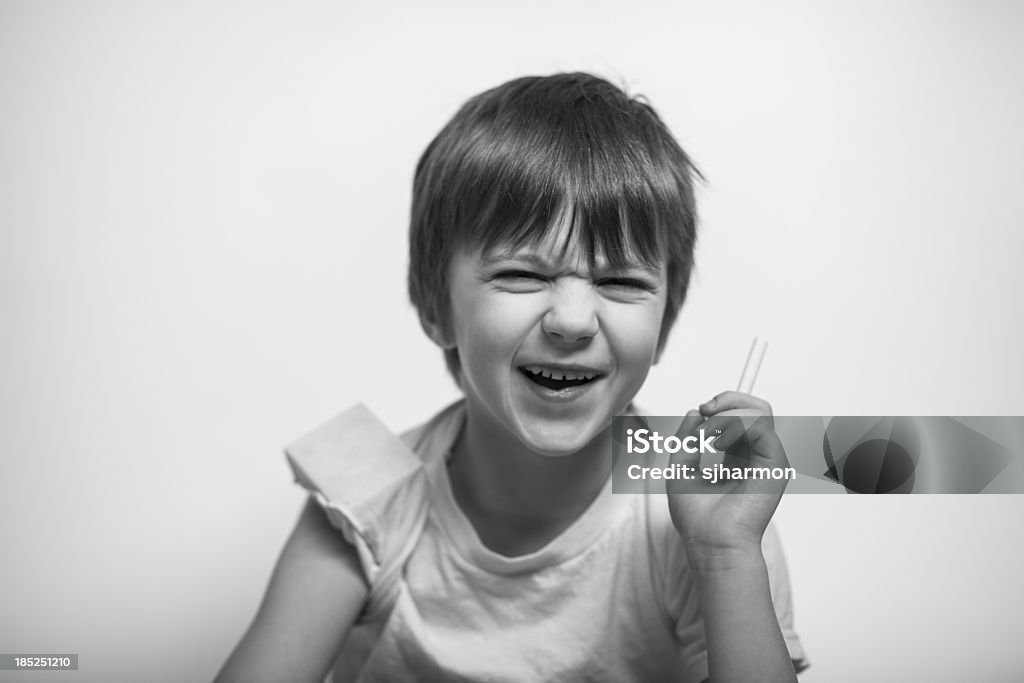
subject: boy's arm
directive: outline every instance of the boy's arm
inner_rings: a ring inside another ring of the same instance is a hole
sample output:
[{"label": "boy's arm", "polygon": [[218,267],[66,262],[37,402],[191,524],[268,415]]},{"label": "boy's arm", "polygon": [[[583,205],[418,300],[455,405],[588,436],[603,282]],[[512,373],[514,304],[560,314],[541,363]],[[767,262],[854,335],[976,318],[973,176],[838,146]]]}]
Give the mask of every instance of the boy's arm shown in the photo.
[{"label": "boy's arm", "polygon": [[251,683],[288,681],[298,683],[321,683],[337,657],[339,649],[365,602],[368,591],[355,549],[331,525],[314,499],[310,496],[278,560],[263,600],[251,625],[220,671],[213,683]]},{"label": "boy's arm", "polygon": [[[797,679],[772,600],[767,566],[761,546],[764,533],[785,488],[786,480],[742,479],[711,483],[699,476],[689,480],[678,480],[670,490],[669,505],[673,523],[683,540],[699,600],[707,644],[709,680],[713,683],[793,683]],[[787,456],[774,430],[771,406],[763,400],[739,392],[724,392],[694,411],[689,411],[678,434],[720,434],[712,443],[727,467],[788,467]],[[681,453],[672,460],[700,471],[700,454]]]},{"label": "boy's arm", "polygon": [[748,681],[790,683],[796,680],[795,670],[782,634],[770,593],[767,566],[759,545],[746,551],[734,550],[690,562],[700,601],[707,641],[708,663],[712,683]]}]

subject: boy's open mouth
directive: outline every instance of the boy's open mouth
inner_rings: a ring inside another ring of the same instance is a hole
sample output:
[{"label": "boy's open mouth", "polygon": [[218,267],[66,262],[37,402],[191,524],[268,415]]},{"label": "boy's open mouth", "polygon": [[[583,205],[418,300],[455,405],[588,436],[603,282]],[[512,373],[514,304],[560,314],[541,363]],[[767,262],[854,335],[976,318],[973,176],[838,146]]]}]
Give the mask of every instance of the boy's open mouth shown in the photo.
[{"label": "boy's open mouth", "polygon": [[520,372],[530,381],[548,389],[557,390],[584,385],[592,382],[600,378],[601,374],[595,371],[562,369],[544,366],[529,365],[519,367]]}]

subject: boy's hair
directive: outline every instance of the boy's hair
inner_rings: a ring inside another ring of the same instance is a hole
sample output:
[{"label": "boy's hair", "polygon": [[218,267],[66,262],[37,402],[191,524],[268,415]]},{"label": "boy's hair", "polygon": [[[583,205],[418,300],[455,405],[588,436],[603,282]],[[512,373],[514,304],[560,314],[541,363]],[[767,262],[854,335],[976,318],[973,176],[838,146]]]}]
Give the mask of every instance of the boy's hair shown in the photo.
[{"label": "boy's hair", "polygon": [[[656,268],[664,257],[667,268],[667,300],[657,349],[661,351],[686,295],[692,267],[697,221],[693,182],[701,175],[649,104],[630,96],[604,79],[581,72],[515,79],[469,99],[429,145],[416,167],[410,229],[409,295],[422,320],[450,333],[449,261],[456,249],[536,245],[562,220],[568,221],[568,243],[577,243],[592,265],[600,255],[617,269],[634,259]],[[461,371],[457,349],[445,349],[446,365],[458,384]]]}]

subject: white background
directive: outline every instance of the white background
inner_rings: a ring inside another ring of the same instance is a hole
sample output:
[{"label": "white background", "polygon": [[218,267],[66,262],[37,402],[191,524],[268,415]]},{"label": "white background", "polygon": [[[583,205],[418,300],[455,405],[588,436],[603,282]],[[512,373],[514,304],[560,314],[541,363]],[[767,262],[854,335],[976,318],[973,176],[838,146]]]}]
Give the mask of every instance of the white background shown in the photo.
[{"label": "white background", "polygon": [[[1020,311],[1024,160],[1024,3],[1000,2],[707,4],[634,2],[401,3],[360,10],[341,2],[5,2],[0,9],[0,652],[80,652],[78,674],[0,674],[0,681],[200,681],[212,678],[248,624],[303,500],[281,453],[281,446],[360,399],[397,431],[420,422],[457,395],[437,351],[421,333],[405,293],[407,215],[414,164],[427,143],[467,97],[514,76],[590,70],[647,95],[709,179],[700,196],[703,224],[693,288],[665,354],[638,399],[650,413],[678,414],[736,383],[752,336],[771,340],[756,390],[782,414],[1021,415],[1024,335]],[[806,682],[1020,680],[1024,605],[1021,496],[836,497],[788,496],[776,515],[791,564],[798,628],[812,661]]]}]

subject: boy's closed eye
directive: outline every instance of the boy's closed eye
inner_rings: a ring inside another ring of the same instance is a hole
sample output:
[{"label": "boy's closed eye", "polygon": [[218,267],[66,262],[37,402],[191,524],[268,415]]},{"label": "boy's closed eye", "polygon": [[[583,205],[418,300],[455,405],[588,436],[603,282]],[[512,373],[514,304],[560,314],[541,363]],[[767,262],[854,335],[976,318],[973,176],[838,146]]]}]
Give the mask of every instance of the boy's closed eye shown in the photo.
[{"label": "boy's closed eye", "polygon": [[657,291],[658,287],[654,284],[642,279],[629,277],[606,277],[596,281],[599,286],[618,288],[625,290],[636,290],[653,293]]},{"label": "boy's closed eye", "polygon": [[[500,271],[491,276],[491,280],[500,284],[535,291],[542,286],[555,280],[557,277],[543,273],[518,269]],[[594,284],[599,287],[610,290],[626,293],[656,293],[658,289],[657,285],[642,278],[625,276],[603,276],[595,279]]]},{"label": "boy's closed eye", "polygon": [[507,270],[499,272],[492,276],[493,280],[506,281],[515,281],[519,280],[545,282],[552,280],[549,276],[540,273],[521,270]]}]

